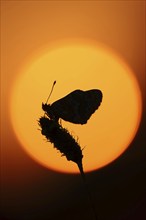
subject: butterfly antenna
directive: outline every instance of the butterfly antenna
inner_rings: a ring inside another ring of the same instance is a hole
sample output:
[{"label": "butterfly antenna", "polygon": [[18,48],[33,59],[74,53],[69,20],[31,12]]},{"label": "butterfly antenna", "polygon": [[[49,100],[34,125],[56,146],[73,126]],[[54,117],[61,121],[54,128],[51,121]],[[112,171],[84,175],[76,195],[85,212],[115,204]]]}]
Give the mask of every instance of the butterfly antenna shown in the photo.
[{"label": "butterfly antenna", "polygon": [[50,93],[46,101],[46,105],[47,104],[50,97],[53,91],[53,89],[56,83],[56,79],[53,83]]}]

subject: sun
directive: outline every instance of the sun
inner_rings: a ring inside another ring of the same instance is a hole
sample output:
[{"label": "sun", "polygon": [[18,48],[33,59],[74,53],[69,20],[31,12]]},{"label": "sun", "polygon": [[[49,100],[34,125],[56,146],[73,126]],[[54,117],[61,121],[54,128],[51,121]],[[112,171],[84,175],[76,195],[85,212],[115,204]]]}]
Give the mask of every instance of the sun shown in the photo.
[{"label": "sun", "polygon": [[79,172],[75,163],[67,161],[65,157],[61,157],[60,153],[56,151],[52,144],[45,141],[39,129],[37,120],[45,113],[41,108],[42,102],[45,102],[49,93],[53,82],[57,80],[53,93],[49,101],[53,102],[66,95],[76,89],[86,90],[93,89],[100,89],[103,94],[103,100],[100,107],[91,117],[86,125],[77,125],[62,121],[62,126],[66,128],[72,133],[74,137],[78,138],[83,151],[83,165],[85,172],[87,172],[98,169],[108,164],[120,156],[127,148],[133,139],[137,131],[140,121],[142,108],[140,91],[136,80],[132,71],[112,50],[108,49],[102,45],[98,45],[92,42],[68,42],[54,45],[50,48],[43,50],[34,57],[29,60],[27,64],[23,66],[14,82],[11,92],[10,113],[14,131],[23,148],[29,156],[42,165],[50,169],[61,172],[71,173],[75,173]]}]

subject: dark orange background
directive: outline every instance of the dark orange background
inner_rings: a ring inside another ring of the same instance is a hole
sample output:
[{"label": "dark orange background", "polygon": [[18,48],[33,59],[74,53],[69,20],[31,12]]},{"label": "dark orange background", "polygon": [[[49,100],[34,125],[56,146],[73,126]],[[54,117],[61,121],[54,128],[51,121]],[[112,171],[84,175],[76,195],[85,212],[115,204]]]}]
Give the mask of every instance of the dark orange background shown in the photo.
[{"label": "dark orange background", "polygon": [[141,124],[138,132],[133,142],[126,152],[118,159],[108,166],[98,171],[87,174],[87,179],[99,217],[103,220],[130,220],[144,219],[144,210],[146,186],[145,176],[146,160],[146,152],[144,144],[144,130],[145,108],[144,102],[145,82],[145,1],[32,1],[1,1],[1,99],[2,103],[1,110],[1,171],[2,219],[13,220],[29,220],[71,219],[91,219],[91,213],[85,189],[80,176],[60,174],[44,168],[31,159],[22,149],[17,140],[13,132],[8,112],[11,87],[21,67],[29,58],[46,45],[50,45],[56,41],[73,38],[86,39],[91,39],[104,44],[111,48],[121,55],[126,62],[133,70],[139,83],[142,94],[143,102],[143,114]]}]

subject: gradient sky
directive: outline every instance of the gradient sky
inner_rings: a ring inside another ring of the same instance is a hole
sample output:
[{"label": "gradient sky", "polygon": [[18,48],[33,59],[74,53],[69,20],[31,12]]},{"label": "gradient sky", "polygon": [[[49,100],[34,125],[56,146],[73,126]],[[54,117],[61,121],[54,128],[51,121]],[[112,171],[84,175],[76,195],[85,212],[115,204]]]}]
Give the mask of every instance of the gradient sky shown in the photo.
[{"label": "gradient sky", "polygon": [[2,204],[2,219],[13,220],[30,220],[71,219],[91,219],[91,213],[87,196],[81,179],[79,175],[72,175],[62,174],[46,169],[35,162],[24,152],[14,134],[10,120],[9,110],[10,92],[13,84],[23,64],[42,48],[59,40],[78,39],[92,40],[106,45],[116,51],[126,62],[132,69],[138,81],[141,90],[143,103],[143,114],[141,124],[138,132],[131,145],[121,157],[103,169],[87,174],[87,180],[89,184],[89,188],[93,195],[93,199],[99,216],[102,220],[131,220],[144,219],[144,210],[146,186],[144,171],[146,167],[145,157],[146,151],[144,145],[144,120],[146,115],[144,102],[145,98],[145,5],[144,1],[38,1],[1,1],[1,98],[2,102],[1,113],[1,166]]}]

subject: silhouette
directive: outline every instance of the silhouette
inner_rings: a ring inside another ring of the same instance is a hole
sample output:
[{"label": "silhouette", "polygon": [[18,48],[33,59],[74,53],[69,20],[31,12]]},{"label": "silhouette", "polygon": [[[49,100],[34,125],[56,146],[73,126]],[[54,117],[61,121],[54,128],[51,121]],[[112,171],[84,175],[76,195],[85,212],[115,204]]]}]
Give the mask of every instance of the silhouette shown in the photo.
[{"label": "silhouette", "polygon": [[58,122],[60,118],[73,123],[78,124],[83,124],[87,123],[87,121],[95,111],[99,107],[102,100],[102,92],[97,89],[87,90],[89,91],[76,90],[72,92],[63,98],[62,98],[55,102],[51,105],[47,104],[53,90],[56,81],[54,81],[51,91],[49,95],[45,104],[42,103],[42,108],[45,112],[44,116],[40,117],[38,122],[41,129],[41,133],[45,136],[47,140],[53,144],[55,148],[61,152],[62,156],[66,157],[68,161],[72,161],[76,163],[79,169],[81,175],[85,184],[92,211],[95,219],[98,220],[95,209],[88,187],[83,169],[82,160],[83,156],[81,148],[78,142],[71,134],[67,129],[62,127],[62,125]]},{"label": "silhouette", "polygon": [[55,80],[50,94],[45,104],[43,102],[42,104],[42,108],[51,120],[52,119],[58,122],[59,118],[60,118],[66,121],[68,121],[77,124],[86,124],[88,120],[91,116],[98,108],[100,105],[102,101],[102,96],[103,96],[101,91],[97,89],[87,90],[89,91],[76,90],[70,93],[64,97],[56,101],[52,104],[47,104],[49,98],[53,90],[54,84],[55,86],[56,81]]},{"label": "silhouette", "polygon": [[82,176],[83,176],[84,179],[84,174],[82,164],[82,157],[83,159],[82,151],[78,143],[74,138],[69,132],[68,130],[64,128],[57,122],[44,116],[39,119],[39,124],[42,130],[41,129],[42,136],[43,134],[46,138],[48,140],[52,143],[53,143],[55,148],[61,152],[62,156],[66,156],[67,160],[75,162],[78,166]]},{"label": "silhouette", "polygon": [[98,219],[95,209],[88,186],[83,169],[82,160],[83,156],[81,148],[79,145],[79,144],[69,132],[68,130],[64,128],[57,122],[44,116],[42,118],[41,116],[38,122],[40,127],[41,127],[41,131],[42,135],[44,135],[48,141],[54,144],[54,148],[55,148],[61,152],[62,156],[64,156],[68,159],[66,160],[72,161],[76,163],[79,169],[81,175],[84,182],[90,204],[95,220],[99,220]]}]

